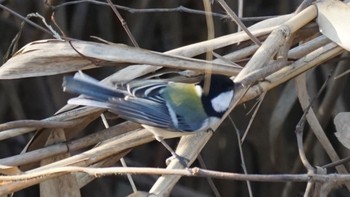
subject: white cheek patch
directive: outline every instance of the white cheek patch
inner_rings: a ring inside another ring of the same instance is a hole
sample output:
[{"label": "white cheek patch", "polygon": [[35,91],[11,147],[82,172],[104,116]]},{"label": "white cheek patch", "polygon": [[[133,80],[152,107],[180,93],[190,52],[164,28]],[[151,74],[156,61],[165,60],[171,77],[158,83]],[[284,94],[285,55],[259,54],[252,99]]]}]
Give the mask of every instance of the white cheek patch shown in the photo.
[{"label": "white cheek patch", "polygon": [[199,85],[195,85],[195,90],[197,95],[200,97],[202,96],[203,90],[201,86]]},{"label": "white cheek patch", "polygon": [[217,112],[222,112],[226,111],[229,107],[230,104],[233,97],[233,91],[230,91],[219,94],[217,97],[216,97],[211,100],[211,102],[213,109]]}]

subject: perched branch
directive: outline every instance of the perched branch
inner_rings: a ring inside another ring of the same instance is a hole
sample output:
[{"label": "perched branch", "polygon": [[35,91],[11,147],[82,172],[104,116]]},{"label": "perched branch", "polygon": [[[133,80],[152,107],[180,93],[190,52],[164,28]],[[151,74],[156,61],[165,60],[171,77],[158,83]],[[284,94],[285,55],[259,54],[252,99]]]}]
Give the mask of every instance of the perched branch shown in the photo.
[{"label": "perched branch", "polygon": [[[35,172],[19,175],[0,176],[0,181],[3,181],[6,186],[6,182],[21,181],[29,181],[33,179],[46,179],[46,177],[61,175],[64,173],[86,173],[93,176],[119,175],[134,174],[163,175],[174,175],[194,177],[210,177],[220,179],[240,181],[274,182],[287,182],[291,181],[296,182],[330,182],[335,181],[339,183],[346,182],[350,181],[350,175],[346,174],[311,175],[303,174],[272,174],[246,174],[234,173],[215,171],[197,168],[181,169],[164,169],[158,168],[136,167],[117,167],[95,168],[81,167],[68,166],[64,167],[56,167],[40,171],[41,172]],[[2,186],[1,191],[1,195],[4,190]]]}]

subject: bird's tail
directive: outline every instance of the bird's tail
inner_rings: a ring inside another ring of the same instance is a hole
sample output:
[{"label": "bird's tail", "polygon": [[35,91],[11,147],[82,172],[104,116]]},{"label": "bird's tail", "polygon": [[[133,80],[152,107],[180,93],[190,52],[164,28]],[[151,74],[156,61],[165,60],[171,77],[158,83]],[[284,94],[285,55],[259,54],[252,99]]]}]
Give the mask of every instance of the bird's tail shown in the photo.
[{"label": "bird's tail", "polygon": [[83,95],[94,100],[101,101],[107,101],[112,98],[121,98],[125,96],[123,92],[117,90],[112,88],[89,76],[81,72],[77,72],[74,76],[75,77],[67,76],[64,77],[62,86],[64,91]]}]

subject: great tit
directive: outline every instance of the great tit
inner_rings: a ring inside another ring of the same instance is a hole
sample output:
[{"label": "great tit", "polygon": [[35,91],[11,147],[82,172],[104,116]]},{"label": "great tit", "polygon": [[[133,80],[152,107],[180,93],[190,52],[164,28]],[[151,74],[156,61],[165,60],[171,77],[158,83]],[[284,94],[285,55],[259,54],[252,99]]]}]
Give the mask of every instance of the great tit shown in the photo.
[{"label": "great tit", "polygon": [[175,156],[171,148],[163,143],[163,138],[171,138],[193,133],[193,132],[206,130],[210,129],[213,125],[218,124],[223,115],[229,108],[234,96],[234,83],[228,76],[212,74],[211,77],[209,90],[206,95],[203,90],[204,84],[204,79],[197,84],[189,83],[171,82],[163,80],[152,79],[144,80],[136,80],[114,87],[101,83],[97,80],[81,72],[77,72],[74,77],[64,77],[63,86],[64,91],[81,94],[81,96],[68,100],[69,104],[81,105],[98,107],[107,109],[125,119],[142,124],[146,129],[153,133],[156,139],[161,142]]}]

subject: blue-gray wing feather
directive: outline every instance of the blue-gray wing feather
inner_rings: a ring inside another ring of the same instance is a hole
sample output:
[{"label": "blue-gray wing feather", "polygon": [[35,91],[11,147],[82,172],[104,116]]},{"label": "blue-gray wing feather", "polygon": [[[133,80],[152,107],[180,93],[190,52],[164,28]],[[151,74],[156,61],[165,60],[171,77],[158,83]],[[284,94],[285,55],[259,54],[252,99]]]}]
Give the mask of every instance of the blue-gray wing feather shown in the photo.
[{"label": "blue-gray wing feather", "polygon": [[107,109],[112,112],[117,114],[122,118],[143,124],[156,127],[179,131],[192,131],[194,127],[186,123],[182,117],[176,115],[177,123],[175,124],[171,116],[166,102],[160,92],[167,86],[168,82],[159,80],[149,80],[142,83],[136,83],[132,84],[128,87],[126,85],[124,90],[114,89],[80,72],[73,77],[65,77],[63,85],[65,91],[81,94],[84,96],[71,99],[67,102],[71,104],[93,106]]}]

